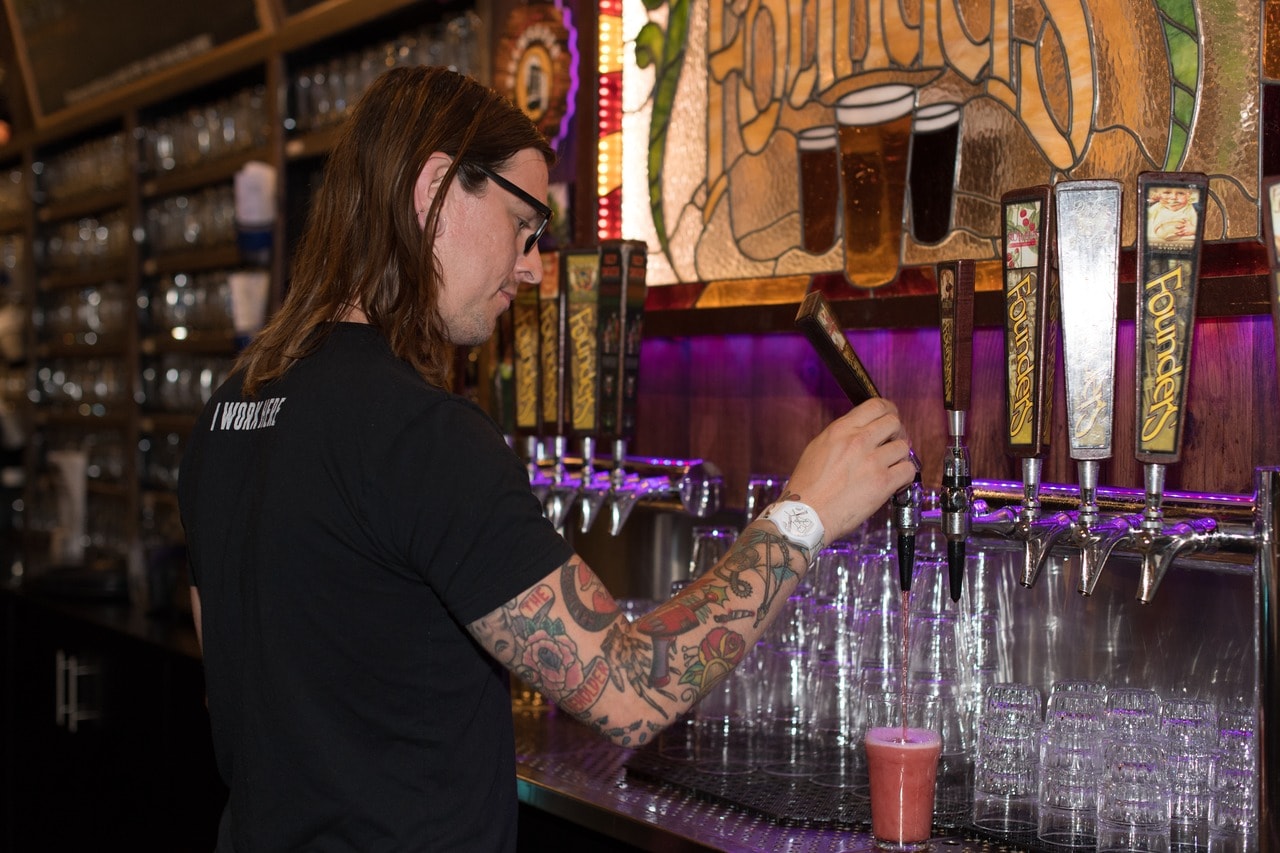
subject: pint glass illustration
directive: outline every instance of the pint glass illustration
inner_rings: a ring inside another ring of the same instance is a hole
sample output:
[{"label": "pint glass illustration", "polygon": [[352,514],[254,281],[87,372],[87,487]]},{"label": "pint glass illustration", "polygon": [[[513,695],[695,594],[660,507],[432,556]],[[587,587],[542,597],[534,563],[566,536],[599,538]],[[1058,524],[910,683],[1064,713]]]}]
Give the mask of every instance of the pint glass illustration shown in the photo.
[{"label": "pint glass illustration", "polygon": [[915,113],[912,132],[909,178],[912,236],[921,244],[939,243],[951,230],[953,198],[960,124],[960,108],[958,104],[940,103],[919,108]]},{"label": "pint glass illustration", "polygon": [[838,138],[836,126],[819,126],[800,131],[797,138],[799,170],[800,208],[803,247],[806,252],[818,255],[829,250],[835,244],[840,202]]},{"label": "pint glass illustration", "polygon": [[916,94],[914,88],[903,84],[888,84],[851,92],[837,101],[836,114],[839,127],[840,170],[844,200],[845,277],[856,287],[872,288],[891,282],[899,268],[911,122]]}]

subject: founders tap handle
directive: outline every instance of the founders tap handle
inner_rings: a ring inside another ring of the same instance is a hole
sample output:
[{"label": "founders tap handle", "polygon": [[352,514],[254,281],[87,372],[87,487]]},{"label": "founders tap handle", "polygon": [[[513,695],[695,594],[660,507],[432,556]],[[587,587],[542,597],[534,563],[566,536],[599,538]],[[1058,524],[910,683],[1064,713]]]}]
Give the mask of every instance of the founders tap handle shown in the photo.
[{"label": "founders tap handle", "polygon": [[521,283],[518,288],[512,308],[514,404],[514,421],[517,434],[527,437],[540,435],[543,429],[541,396],[542,388],[540,343],[539,288],[537,284]]},{"label": "founders tap handle", "polygon": [[[1277,362],[1280,366],[1280,245],[1277,241],[1280,237],[1280,177],[1269,177],[1263,181],[1262,204],[1264,212],[1263,240],[1266,245],[1270,269],[1270,293]],[[1276,374],[1280,380],[1280,368]]]},{"label": "founders tap handle", "polygon": [[1049,186],[1037,186],[1010,191],[1002,195],[1004,252],[1005,337],[1007,376],[1007,417],[1006,448],[1011,457],[1040,458],[1047,447],[1049,418],[1057,329],[1057,302],[1052,262],[1053,211]]},{"label": "founders tap handle", "polygon": [[[804,298],[794,323],[815,350],[850,401],[856,406],[872,398],[881,396],[838,323],[826,299],[820,291],[812,291]],[[903,591],[909,590],[914,562],[914,537],[919,521],[920,493],[920,462],[912,450],[911,458],[916,470],[915,482],[897,493],[892,500],[898,531],[897,539],[900,586]]]},{"label": "founders tap handle", "polygon": [[563,279],[564,261],[562,252],[544,254],[544,275],[538,289],[538,308],[541,386],[540,391],[540,417],[543,429],[559,437],[566,435],[567,348],[568,341],[567,322],[567,294]]},{"label": "founders tap handle", "polygon": [[1186,406],[1205,204],[1208,198],[1207,176],[1197,173],[1150,172],[1138,175],[1138,220],[1135,328],[1135,457],[1144,464],[1144,508],[1138,533],[1141,550],[1139,601],[1149,603],[1171,561],[1159,559],[1171,540],[1165,528],[1162,507],[1165,469],[1180,458]]},{"label": "founders tap handle", "polygon": [[940,264],[937,271],[939,287],[939,321],[944,403],[952,442],[944,457],[941,495],[943,531],[947,540],[949,585],[952,601],[958,601],[961,594],[972,503],[972,493],[968,451],[964,443],[965,419],[971,396],[974,266],[971,258]]},{"label": "founders tap handle", "polygon": [[937,273],[939,285],[939,322],[941,338],[941,357],[943,372],[943,386],[944,408],[949,411],[968,411],[971,399],[973,313],[975,266],[973,259],[965,259],[939,264]]},{"label": "founders tap handle", "polygon": [[881,395],[850,344],[823,294],[815,290],[806,295],[797,314],[795,325],[805,336],[844,393],[854,406]]},{"label": "founders tap handle", "polygon": [[604,305],[604,281],[609,262],[607,253],[595,247],[567,249],[561,255],[561,291],[564,295],[565,377],[560,386],[565,395],[560,408],[568,428],[576,437],[596,436],[600,430],[602,362],[605,356],[603,327],[607,310]]},{"label": "founders tap handle", "polygon": [[1179,461],[1184,426],[1201,245],[1203,237],[1203,212],[1208,193],[1207,177],[1198,173],[1149,172],[1138,175],[1139,212],[1135,330],[1135,456],[1141,463],[1162,465]]}]

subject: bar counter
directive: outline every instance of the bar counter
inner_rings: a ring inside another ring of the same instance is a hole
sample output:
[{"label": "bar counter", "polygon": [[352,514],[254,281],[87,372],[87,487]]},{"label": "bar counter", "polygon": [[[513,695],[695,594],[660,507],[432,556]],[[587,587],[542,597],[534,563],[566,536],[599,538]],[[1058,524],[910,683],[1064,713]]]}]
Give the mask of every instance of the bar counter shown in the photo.
[{"label": "bar counter", "polygon": [[[772,853],[835,853],[873,850],[869,831],[859,828],[823,828],[787,825],[743,808],[734,807],[678,785],[659,782],[628,772],[627,765],[635,751],[613,745],[570,718],[551,709],[522,710],[518,706],[513,713],[516,733],[518,794],[522,803],[643,850],[670,851],[723,851],[727,853]],[[983,851],[1008,848],[957,836],[939,836],[932,840],[935,851]]]}]

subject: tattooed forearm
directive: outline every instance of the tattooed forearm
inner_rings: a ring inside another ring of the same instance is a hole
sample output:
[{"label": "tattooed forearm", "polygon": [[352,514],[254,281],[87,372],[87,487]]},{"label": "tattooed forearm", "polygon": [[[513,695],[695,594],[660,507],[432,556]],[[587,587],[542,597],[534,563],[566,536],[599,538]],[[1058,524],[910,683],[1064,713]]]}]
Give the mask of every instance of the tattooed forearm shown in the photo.
[{"label": "tattooed forearm", "polygon": [[808,561],[796,546],[774,533],[767,523],[747,526],[723,562],[688,585],[682,592],[630,623],[594,573],[576,557],[561,567],[560,571],[469,626],[475,638],[526,683],[542,692],[553,703],[616,742],[627,746],[643,742],[702,697],[739,664],[757,641],[764,626],[790,593]]},{"label": "tattooed forearm", "polygon": [[793,543],[777,534],[767,532],[751,526],[744,531],[725,560],[713,570],[714,574],[724,580],[729,591],[741,598],[750,597],[753,591],[751,580],[755,579],[763,584],[764,597],[754,612],[756,626],[760,625],[771,611],[779,591],[786,580],[799,577],[791,567],[793,555],[800,551]]}]

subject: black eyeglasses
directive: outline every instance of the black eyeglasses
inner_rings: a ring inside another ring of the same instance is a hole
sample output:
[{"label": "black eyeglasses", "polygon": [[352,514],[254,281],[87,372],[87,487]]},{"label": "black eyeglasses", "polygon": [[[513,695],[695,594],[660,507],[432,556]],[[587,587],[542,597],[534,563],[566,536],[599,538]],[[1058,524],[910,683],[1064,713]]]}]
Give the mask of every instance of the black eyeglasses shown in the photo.
[{"label": "black eyeglasses", "polygon": [[553,215],[553,211],[545,204],[535,198],[515,184],[483,165],[477,163],[476,168],[487,177],[498,185],[530,206],[541,220],[536,226],[524,245],[523,253],[527,255],[535,246],[545,231]]}]

